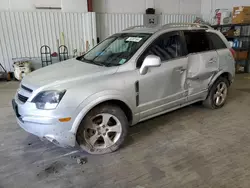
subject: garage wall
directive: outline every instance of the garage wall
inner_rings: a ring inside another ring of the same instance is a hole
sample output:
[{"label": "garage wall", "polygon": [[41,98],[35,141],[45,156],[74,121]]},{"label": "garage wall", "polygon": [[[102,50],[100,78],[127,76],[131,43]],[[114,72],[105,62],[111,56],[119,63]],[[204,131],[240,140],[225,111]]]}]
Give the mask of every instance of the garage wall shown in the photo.
[{"label": "garage wall", "polygon": [[0,11],[0,61],[8,71],[12,70],[13,59],[18,58],[22,58],[29,57],[27,58],[40,57],[40,47],[43,45],[47,45],[51,48],[51,52],[58,52],[57,45],[57,41],[59,40],[60,45],[66,45],[69,51],[69,55],[73,55],[73,50],[77,49],[78,55],[86,50],[86,45],[89,44],[89,48],[92,48],[96,43],[96,17],[95,13],[73,13],[51,12],[42,12],[38,11],[32,12],[20,12]]},{"label": "garage wall", "polygon": [[204,17],[208,18],[214,15],[214,11],[217,9],[230,9],[232,10],[234,6],[250,6],[250,0],[202,0],[201,3],[201,11],[204,16]]},{"label": "garage wall", "polygon": [[[124,14],[110,13],[98,13],[96,14],[97,18],[97,36],[98,36],[100,40],[104,40],[107,37],[113,34],[121,31],[126,28],[133,26],[139,25],[143,25],[143,14],[137,14],[129,13],[131,14],[122,13]],[[159,24],[162,25],[169,23],[178,23],[176,22],[183,23],[191,23],[195,20],[196,16],[200,16],[201,15],[187,14],[162,14],[157,16],[159,16]]]},{"label": "garage wall", "polygon": [[145,9],[153,7],[156,9],[156,13],[158,14],[162,13],[167,14],[200,14],[201,12],[201,0],[125,0],[93,0],[93,4],[94,10],[95,12],[104,13],[145,13]]},{"label": "garage wall", "polygon": [[0,10],[22,11],[32,11],[36,10],[35,8],[35,4],[39,4],[44,5],[48,4],[49,5],[58,5],[58,1],[59,3],[59,5],[62,9],[62,11],[69,12],[86,12],[88,11],[87,6],[87,0],[0,0]]}]

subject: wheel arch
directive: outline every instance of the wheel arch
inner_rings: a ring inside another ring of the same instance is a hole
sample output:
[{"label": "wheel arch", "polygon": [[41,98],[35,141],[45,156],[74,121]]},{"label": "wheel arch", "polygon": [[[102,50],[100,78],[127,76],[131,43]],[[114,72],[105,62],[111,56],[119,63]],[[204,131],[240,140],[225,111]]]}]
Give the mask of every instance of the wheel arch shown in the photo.
[{"label": "wheel arch", "polygon": [[[206,98],[203,102],[203,105],[208,108],[213,109],[217,109],[222,107],[225,103],[225,102],[227,95],[222,98],[223,101],[220,103],[218,102],[220,104],[215,104],[218,103],[214,101],[214,96],[218,91],[218,84],[221,84],[221,80],[222,81],[226,84],[227,84],[226,81],[227,79],[228,84],[231,84],[233,80],[233,76],[228,72],[222,72],[222,73],[217,75],[217,76],[212,79],[212,82],[210,82],[208,93]],[[219,98],[221,97],[220,95]],[[217,101],[217,99],[215,100]],[[217,97],[218,99],[218,96]]]},{"label": "wheel arch", "polygon": [[[110,100],[106,100],[97,104],[97,105],[92,108],[92,109],[100,105],[110,104],[112,105],[116,105],[122,109],[126,116],[128,120],[129,124],[131,124],[133,120],[133,115],[132,111],[128,105],[123,101],[118,99],[108,99]],[[89,112],[91,110],[90,108]]]},{"label": "wheel arch", "polygon": [[219,77],[223,77],[227,79],[230,85],[231,85],[231,84],[233,81],[233,75],[229,72],[220,72],[218,73],[214,76],[209,84],[209,89]]},{"label": "wheel arch", "polygon": [[232,74],[228,72],[225,72],[221,74],[220,77],[223,77],[227,79],[230,85],[232,83],[233,79],[233,78]]},{"label": "wheel arch", "polygon": [[[88,105],[84,106],[78,114],[73,124],[71,131],[72,132],[75,134],[76,134],[79,127],[82,121],[88,112],[94,108],[98,106],[106,103],[109,104],[113,104],[119,106],[124,112],[130,124],[133,122],[133,117],[134,111],[133,113],[133,108],[129,103],[128,101],[123,98],[119,95],[109,95],[111,96],[106,96],[92,100],[91,99],[86,101],[87,102],[83,103]],[[89,104],[88,102],[89,100]]]}]

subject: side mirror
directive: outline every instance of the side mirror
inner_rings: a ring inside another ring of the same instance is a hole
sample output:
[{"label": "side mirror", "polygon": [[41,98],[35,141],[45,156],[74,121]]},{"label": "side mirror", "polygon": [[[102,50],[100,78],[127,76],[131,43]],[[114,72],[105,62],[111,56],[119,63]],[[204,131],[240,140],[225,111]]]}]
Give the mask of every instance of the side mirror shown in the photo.
[{"label": "side mirror", "polygon": [[144,60],[140,69],[140,73],[141,75],[145,75],[147,72],[149,67],[159,67],[161,65],[161,61],[160,57],[154,55],[151,55],[147,56]]}]

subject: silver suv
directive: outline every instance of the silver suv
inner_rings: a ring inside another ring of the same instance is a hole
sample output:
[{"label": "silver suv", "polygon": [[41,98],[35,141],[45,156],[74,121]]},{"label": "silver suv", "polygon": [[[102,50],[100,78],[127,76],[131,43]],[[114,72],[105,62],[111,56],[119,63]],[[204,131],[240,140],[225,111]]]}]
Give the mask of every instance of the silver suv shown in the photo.
[{"label": "silver suv", "polygon": [[169,24],[164,26],[154,28],[139,26],[127,29],[108,38],[89,51],[85,55],[40,69],[26,76],[21,83],[13,102],[18,124],[26,131],[63,147],[79,145],[84,150],[93,154],[100,154],[107,153],[117,150],[123,143],[127,134],[129,126],[148,119],[202,100],[205,106],[214,109],[221,108],[225,103],[229,87],[233,80],[235,71],[233,53],[225,37],[219,32],[208,27],[194,24]]}]

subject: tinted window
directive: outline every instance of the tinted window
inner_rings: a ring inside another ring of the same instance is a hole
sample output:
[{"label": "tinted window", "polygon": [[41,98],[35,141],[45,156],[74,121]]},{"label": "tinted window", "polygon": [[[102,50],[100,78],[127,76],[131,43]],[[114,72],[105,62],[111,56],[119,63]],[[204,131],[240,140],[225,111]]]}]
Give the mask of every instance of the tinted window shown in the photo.
[{"label": "tinted window", "polygon": [[184,33],[186,41],[188,53],[197,53],[212,50],[214,49],[211,40],[209,40],[205,31],[184,31]]},{"label": "tinted window", "polygon": [[227,47],[220,37],[216,34],[212,33],[207,33],[208,38],[211,40],[215,49],[222,49],[227,48]]},{"label": "tinted window", "polygon": [[149,55],[155,55],[160,57],[161,59],[161,61],[165,61],[173,59],[181,56],[181,39],[179,35],[177,34],[172,34],[166,33],[168,34],[165,34],[156,39],[145,51],[139,59],[138,64],[137,62],[137,67],[139,67],[141,66],[144,59]]}]

